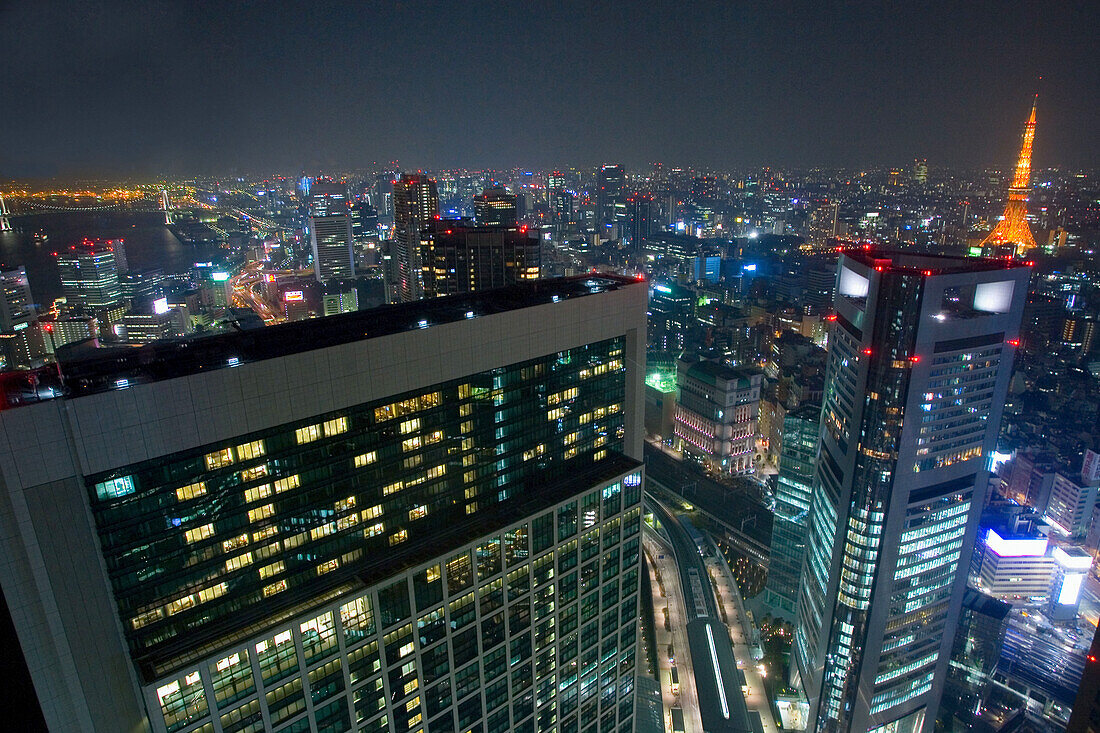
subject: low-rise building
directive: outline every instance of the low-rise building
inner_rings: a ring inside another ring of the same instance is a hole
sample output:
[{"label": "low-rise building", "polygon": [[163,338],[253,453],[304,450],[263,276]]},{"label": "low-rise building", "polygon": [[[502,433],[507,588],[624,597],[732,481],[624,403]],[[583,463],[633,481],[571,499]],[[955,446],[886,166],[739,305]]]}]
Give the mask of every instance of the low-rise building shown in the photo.
[{"label": "low-rise building", "polygon": [[759,369],[748,367],[732,367],[713,361],[681,361],[678,370],[679,395],[677,400],[675,434],[678,449],[697,457],[715,470],[733,473],[750,473],[754,471],[754,457],[757,440],[760,403],[763,374]]}]

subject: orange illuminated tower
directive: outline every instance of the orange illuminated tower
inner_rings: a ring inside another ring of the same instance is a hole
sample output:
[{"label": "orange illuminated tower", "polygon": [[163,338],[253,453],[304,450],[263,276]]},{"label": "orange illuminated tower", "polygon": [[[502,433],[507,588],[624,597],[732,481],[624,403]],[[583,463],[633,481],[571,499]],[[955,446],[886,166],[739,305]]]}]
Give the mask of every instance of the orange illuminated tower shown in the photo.
[{"label": "orange illuminated tower", "polygon": [[1015,170],[1013,181],[1009,189],[1009,195],[1003,218],[983,241],[981,246],[1013,244],[1017,255],[1022,255],[1028,248],[1034,248],[1036,244],[1026,218],[1027,213],[1026,202],[1030,184],[1031,159],[1036,123],[1036,111],[1038,95],[1036,94],[1030,116],[1024,127],[1021,150]]}]

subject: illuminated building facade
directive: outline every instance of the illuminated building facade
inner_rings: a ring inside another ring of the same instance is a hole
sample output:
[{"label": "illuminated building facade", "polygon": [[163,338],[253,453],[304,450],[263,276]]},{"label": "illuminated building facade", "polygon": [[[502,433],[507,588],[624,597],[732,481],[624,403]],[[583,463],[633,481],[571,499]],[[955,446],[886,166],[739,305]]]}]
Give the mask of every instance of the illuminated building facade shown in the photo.
[{"label": "illuminated building facade", "polygon": [[820,405],[806,404],[786,414],[783,419],[773,527],[764,602],[775,616],[794,622],[796,612],[800,573],[805,548],[814,469],[819,433]]},{"label": "illuminated building facade", "polygon": [[409,302],[423,297],[422,232],[432,220],[439,218],[439,198],[436,181],[423,174],[403,174],[394,185],[393,201],[394,205],[395,228],[390,257],[389,302]]},{"label": "illuminated building facade", "polygon": [[0,414],[2,432],[29,438],[3,444],[0,580],[50,729],[176,732],[483,730],[633,731],[641,514],[641,406],[646,286],[620,277],[549,281],[257,330],[114,351],[104,360],[61,362],[69,395]]},{"label": "illuminated building facade", "polygon": [[1054,560],[1048,555],[1048,540],[1044,537],[1033,536],[1021,537],[1003,537],[994,530],[989,528],[985,536],[978,581],[978,586],[981,591],[1002,601],[1024,603],[1046,598],[1050,589]]},{"label": "illuminated building facade", "polygon": [[517,224],[517,197],[509,193],[502,187],[484,189],[482,193],[474,196],[473,201],[476,221],[479,226],[490,226],[513,227]]},{"label": "illuminated building facade", "polygon": [[731,367],[712,361],[681,361],[678,367],[677,383],[679,388],[675,418],[676,448],[697,457],[716,470],[732,473],[750,473],[754,471],[754,458],[758,432],[759,411],[763,374],[759,369],[744,367]]},{"label": "illuminated building facade", "polygon": [[1053,565],[1053,570],[1046,612],[1049,619],[1056,621],[1071,622],[1076,621],[1084,582],[1091,568],[1093,557],[1081,547],[1054,547],[1051,554]]},{"label": "illuminated building facade", "polygon": [[63,292],[69,309],[89,313],[117,307],[122,299],[118,262],[114,250],[114,242],[84,239],[81,243],[71,246],[70,250],[61,252],[56,256]]},{"label": "illuminated building facade", "polygon": [[989,459],[995,445],[1027,290],[1029,269],[1012,262],[851,250],[841,256],[838,266],[835,325],[830,337],[821,431],[793,651],[796,670],[809,700],[812,727],[819,731],[888,731],[902,733],[931,729],[944,679],[987,484]]},{"label": "illuminated building facade", "polygon": [[0,346],[0,355],[3,359],[3,368],[29,368],[34,360],[42,355],[43,349],[39,324],[25,269],[22,265],[13,270],[0,272]]},{"label": "illuminated building facade", "polygon": [[422,252],[424,267],[424,297],[433,297],[491,289],[513,284],[520,281],[537,279],[540,275],[542,247],[536,231],[529,230],[527,226],[472,226],[465,220],[439,220],[431,223],[425,231]]},{"label": "illuminated building facade", "polygon": [[315,277],[320,282],[355,277],[354,261],[352,221],[347,198],[347,188],[345,184],[336,182],[315,182],[310,190],[310,234]]}]

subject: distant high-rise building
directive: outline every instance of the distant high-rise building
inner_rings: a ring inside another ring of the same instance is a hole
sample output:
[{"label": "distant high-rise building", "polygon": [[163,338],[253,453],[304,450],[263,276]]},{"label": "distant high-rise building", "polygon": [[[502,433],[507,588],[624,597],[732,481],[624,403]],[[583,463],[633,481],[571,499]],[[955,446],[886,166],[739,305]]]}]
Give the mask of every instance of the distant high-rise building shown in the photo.
[{"label": "distant high-rise building", "polygon": [[838,234],[838,221],[839,203],[824,203],[811,213],[809,229],[809,243],[814,250],[821,250],[829,246],[829,240],[835,238]]},{"label": "distant high-rise building", "polygon": [[561,191],[553,195],[551,202],[552,207],[559,225],[567,225],[576,223],[576,217],[574,203],[574,197],[572,193],[568,191]]},{"label": "distant high-rise building", "polygon": [[366,202],[358,202],[351,207],[352,232],[354,241],[360,245],[365,245],[378,240],[379,213],[375,207]]},{"label": "distant high-rise building", "polygon": [[915,159],[912,172],[913,181],[922,185],[927,183],[928,175],[928,167],[926,159]]},{"label": "distant high-rise building", "polygon": [[525,226],[473,226],[462,220],[438,220],[431,223],[426,230],[423,249],[424,279],[424,297],[433,297],[496,288],[539,278],[541,263],[541,242],[536,232]]},{"label": "distant high-rise building", "polygon": [[25,269],[22,265],[14,270],[0,272],[0,286],[2,293],[0,300],[0,355],[3,359],[2,369],[27,368],[42,355],[43,348],[37,315]]},{"label": "distant high-rise building", "polygon": [[852,250],[840,258],[819,445],[793,650],[794,666],[809,699],[811,728],[820,731],[929,731],[934,723],[987,487],[990,456],[996,443],[1028,286],[1029,269],[1013,262]]},{"label": "distant high-rise building", "polygon": [[165,277],[162,270],[155,267],[141,270],[128,272],[119,277],[122,296],[132,305],[138,303],[156,300],[164,296]]},{"label": "distant high-rise building", "polygon": [[390,282],[391,286],[391,302],[408,302],[423,297],[422,234],[427,225],[439,216],[439,198],[435,181],[424,174],[403,174],[394,187],[394,236],[392,242]]},{"label": "distant high-rise building", "polygon": [[596,225],[609,225],[622,222],[626,219],[625,184],[625,172],[622,165],[603,165],[597,174],[596,195],[595,199],[596,209]]},{"label": "distant high-rise building", "polygon": [[801,567],[805,548],[814,468],[818,443],[821,407],[815,404],[805,404],[786,414],[783,421],[772,538],[764,600],[772,614],[793,622],[795,618]]},{"label": "distant high-rise building", "polygon": [[393,222],[394,210],[393,202],[394,194],[394,187],[397,181],[397,172],[386,172],[378,175],[376,179],[371,203],[378,210],[380,218]]},{"label": "distant high-rise building", "polygon": [[552,207],[554,197],[565,190],[565,177],[563,173],[556,170],[548,174],[547,181],[547,188],[548,198]]},{"label": "distant high-rise building", "polygon": [[636,253],[640,252],[647,242],[654,238],[657,231],[657,218],[659,214],[654,195],[637,191],[627,199],[627,211],[628,221],[624,239],[629,249]]},{"label": "distant high-rise building", "polygon": [[91,312],[118,306],[122,298],[117,261],[113,241],[85,239],[58,254],[57,259],[63,292],[69,309]]},{"label": "distant high-rise building", "polygon": [[500,187],[484,189],[481,194],[475,195],[473,199],[476,223],[480,226],[497,226],[510,227],[515,225],[517,221],[517,197]]},{"label": "distant high-rise building", "polygon": [[315,277],[320,282],[355,277],[352,223],[348,203],[346,184],[337,182],[324,182],[318,181],[310,188],[310,233]]},{"label": "distant high-rise building", "polygon": [[647,285],[623,278],[591,276],[539,283],[192,340],[59,355],[66,395],[0,412],[0,467],[0,562],[5,635],[23,649],[7,649],[6,674],[30,673],[47,727],[55,731],[491,731],[578,730],[597,720],[602,730],[634,731],[642,515],[642,369]]},{"label": "distant high-rise building", "polygon": [[685,346],[685,336],[694,316],[694,302],[691,291],[676,285],[655,284],[653,289],[650,305],[650,327],[648,333],[650,350],[674,352],[674,356],[678,356]]}]

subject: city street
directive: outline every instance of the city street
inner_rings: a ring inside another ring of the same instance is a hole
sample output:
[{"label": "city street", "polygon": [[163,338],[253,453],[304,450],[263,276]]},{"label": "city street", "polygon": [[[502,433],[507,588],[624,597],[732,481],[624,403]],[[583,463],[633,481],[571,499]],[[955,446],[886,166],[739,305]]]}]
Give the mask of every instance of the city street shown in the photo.
[{"label": "city street", "polygon": [[[685,733],[703,733],[691,656],[687,636],[687,615],[675,561],[671,551],[655,533],[647,531],[643,537],[650,568],[658,659],[658,671],[667,730],[671,724],[670,708],[682,707],[685,719]],[[676,666],[679,683],[679,694],[674,694],[671,685],[671,667]],[[670,630],[665,629],[664,620],[667,609]],[[669,654],[669,645],[673,647],[673,655]]]},{"label": "city street", "polygon": [[[748,733],[753,729],[738,680],[736,661],[728,632],[721,622],[715,597],[701,556],[686,527],[662,505],[648,496],[647,504],[667,534],[668,542],[675,554],[675,576],[683,593],[684,617],[686,621],[687,645],[693,661],[693,675],[698,696],[698,711],[704,731],[711,733]],[[671,576],[663,582],[672,583]]]},{"label": "city street", "polygon": [[267,326],[277,321],[277,317],[261,293],[257,292],[256,287],[262,287],[264,278],[263,263],[258,261],[247,264],[240,273],[230,279],[232,294],[233,305],[240,307],[250,307],[261,317]]},{"label": "city street", "polygon": [[750,642],[752,630],[747,628],[748,621],[745,615],[736,583],[722,555],[718,552],[715,557],[705,558],[705,563],[713,584],[717,589],[722,608],[726,613],[726,622],[739,668],[744,672],[748,691],[744,698],[748,709],[759,713],[765,731],[773,733],[779,730],[774,722],[770,704],[763,683],[763,676],[757,662],[753,659]]}]

